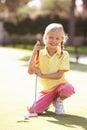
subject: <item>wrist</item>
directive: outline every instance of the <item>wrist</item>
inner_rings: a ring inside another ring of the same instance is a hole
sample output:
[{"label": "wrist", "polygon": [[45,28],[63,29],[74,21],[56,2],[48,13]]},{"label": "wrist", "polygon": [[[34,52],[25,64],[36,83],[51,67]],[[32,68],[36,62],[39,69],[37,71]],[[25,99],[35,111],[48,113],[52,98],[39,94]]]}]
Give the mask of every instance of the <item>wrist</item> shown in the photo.
[{"label": "wrist", "polygon": [[41,71],[40,77],[43,77],[43,73]]}]

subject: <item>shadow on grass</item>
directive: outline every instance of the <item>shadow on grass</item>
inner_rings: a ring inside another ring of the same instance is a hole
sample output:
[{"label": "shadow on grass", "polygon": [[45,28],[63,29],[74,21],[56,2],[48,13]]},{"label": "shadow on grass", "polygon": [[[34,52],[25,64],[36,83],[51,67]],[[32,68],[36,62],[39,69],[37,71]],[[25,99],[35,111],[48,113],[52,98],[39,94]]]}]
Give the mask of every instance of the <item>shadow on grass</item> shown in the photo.
[{"label": "shadow on grass", "polygon": [[51,120],[49,119],[51,118],[47,118],[47,121],[52,123],[59,124],[63,126],[74,128],[75,126],[79,126],[83,128],[85,129],[83,130],[87,130],[87,118],[81,117],[82,116],[72,115],[67,114],[63,115],[57,115],[54,113],[50,111],[48,111],[48,112],[40,116],[43,117],[52,117],[55,119]]},{"label": "shadow on grass", "polygon": [[28,120],[19,120],[15,122],[19,123],[26,123],[30,121]]}]

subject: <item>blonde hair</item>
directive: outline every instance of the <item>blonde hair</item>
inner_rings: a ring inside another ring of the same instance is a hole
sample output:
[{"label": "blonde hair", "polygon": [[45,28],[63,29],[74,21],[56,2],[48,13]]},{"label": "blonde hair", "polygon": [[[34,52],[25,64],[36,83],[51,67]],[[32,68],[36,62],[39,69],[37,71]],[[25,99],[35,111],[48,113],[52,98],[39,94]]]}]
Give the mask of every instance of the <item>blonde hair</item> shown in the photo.
[{"label": "blonde hair", "polygon": [[46,37],[49,32],[55,29],[56,29],[60,30],[62,35],[63,41],[61,43],[61,54],[63,54],[64,46],[64,44],[66,40],[66,38],[63,26],[61,25],[63,24],[57,23],[52,23],[48,25],[45,30],[43,37],[44,44],[46,44]]}]

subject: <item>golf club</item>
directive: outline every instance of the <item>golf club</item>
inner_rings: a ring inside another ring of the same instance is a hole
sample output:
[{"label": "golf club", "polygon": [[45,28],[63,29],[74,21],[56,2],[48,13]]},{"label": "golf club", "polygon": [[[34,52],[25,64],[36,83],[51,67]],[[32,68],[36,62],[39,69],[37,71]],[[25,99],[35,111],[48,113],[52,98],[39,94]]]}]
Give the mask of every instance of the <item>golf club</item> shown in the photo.
[{"label": "golf club", "polygon": [[[37,80],[38,76],[36,74],[35,81],[35,93],[34,97],[35,95],[34,100],[34,106],[33,104],[34,113],[26,114],[24,115],[24,119],[28,119],[30,117],[34,117],[39,115],[36,113],[36,105],[37,91]],[[36,67],[37,66],[39,65],[39,51],[38,49],[36,58],[34,62]],[[40,41],[37,41],[36,45],[37,44],[39,47],[40,45]]]},{"label": "golf club", "polygon": [[[37,115],[36,110],[36,104],[37,92],[37,80],[38,76],[36,74],[35,83],[35,92],[34,105],[34,111],[35,115]],[[38,49],[37,54],[35,61],[35,66],[38,66],[39,64],[39,51]],[[39,47],[40,45],[40,41],[37,41],[36,45],[37,44]]]}]

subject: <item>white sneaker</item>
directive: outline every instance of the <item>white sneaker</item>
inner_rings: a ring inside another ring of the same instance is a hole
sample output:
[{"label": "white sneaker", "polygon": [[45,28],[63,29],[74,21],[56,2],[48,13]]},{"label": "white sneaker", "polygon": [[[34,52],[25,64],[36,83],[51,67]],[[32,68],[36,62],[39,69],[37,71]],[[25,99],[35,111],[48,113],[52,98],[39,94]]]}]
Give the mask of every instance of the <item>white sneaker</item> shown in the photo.
[{"label": "white sneaker", "polygon": [[56,98],[53,103],[53,105],[55,108],[55,113],[60,115],[65,114],[63,103],[63,102],[60,98]]}]

